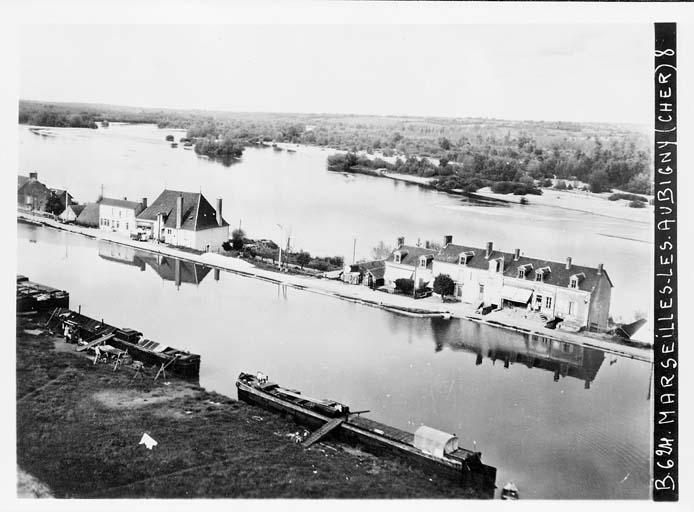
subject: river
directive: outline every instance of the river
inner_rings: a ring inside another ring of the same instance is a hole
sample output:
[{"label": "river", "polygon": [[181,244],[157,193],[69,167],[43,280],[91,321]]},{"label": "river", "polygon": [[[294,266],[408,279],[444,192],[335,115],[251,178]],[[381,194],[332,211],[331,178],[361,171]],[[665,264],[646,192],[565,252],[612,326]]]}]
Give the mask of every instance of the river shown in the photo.
[{"label": "river", "polygon": [[[513,479],[525,498],[648,498],[649,488],[650,406],[648,395],[651,368],[649,364],[464,321],[416,319],[182,262],[178,277],[172,260],[63,232],[21,224],[18,228],[18,271],[39,282],[70,290],[72,307],[113,324],[136,328],[152,339],[202,354],[200,385],[235,397],[234,379],[240,371],[262,371],[281,384],[349,404],[354,409],[369,409],[374,419],[413,431],[420,423],[458,434],[462,447],[478,447],[485,462],[498,468],[497,486]],[[234,225],[240,217],[250,236],[277,236],[276,221],[292,227],[293,245],[315,252],[351,255],[354,234],[358,239],[358,257],[378,242],[396,234],[423,239],[450,232],[459,239],[472,232],[482,244],[486,239],[519,241],[517,217],[530,234],[521,237],[530,254],[539,254],[543,232],[552,241],[542,253],[569,252],[577,263],[599,255],[615,282],[614,304],[619,286],[642,292],[649,259],[622,239],[622,254],[632,253],[631,279],[622,278],[617,260],[609,264],[608,238],[592,236],[583,219],[574,229],[587,238],[578,241],[568,227],[575,213],[560,212],[568,218],[556,226],[557,213],[532,211],[532,220],[520,207],[481,208],[464,205],[457,198],[384,179],[336,175],[324,171],[326,152],[316,149],[293,153],[248,149],[241,163],[227,167],[165,144],[165,132],[149,126],[113,126],[107,130],[54,129],[55,137],[38,137],[20,127],[20,160],[23,172],[36,171],[48,186],[68,187],[79,200],[93,200],[103,182],[106,196],[153,197],[164,187],[196,190],[225,200],[225,216]],[[639,225],[596,217],[601,229],[630,230],[643,240]]]}]

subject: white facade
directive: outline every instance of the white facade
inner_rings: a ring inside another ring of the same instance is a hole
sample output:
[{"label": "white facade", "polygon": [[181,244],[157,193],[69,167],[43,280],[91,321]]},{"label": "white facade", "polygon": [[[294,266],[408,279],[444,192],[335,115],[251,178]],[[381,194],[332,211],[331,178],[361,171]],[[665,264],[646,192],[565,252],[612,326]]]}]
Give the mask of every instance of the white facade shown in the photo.
[{"label": "white facade", "polygon": [[124,207],[99,204],[99,229],[130,234],[135,232],[137,228],[137,223],[135,209],[133,208]]},{"label": "white facade", "polygon": [[221,252],[223,243],[229,240],[229,226],[222,226],[197,231],[182,229],[163,227],[163,241],[168,244],[194,249],[207,252]]}]

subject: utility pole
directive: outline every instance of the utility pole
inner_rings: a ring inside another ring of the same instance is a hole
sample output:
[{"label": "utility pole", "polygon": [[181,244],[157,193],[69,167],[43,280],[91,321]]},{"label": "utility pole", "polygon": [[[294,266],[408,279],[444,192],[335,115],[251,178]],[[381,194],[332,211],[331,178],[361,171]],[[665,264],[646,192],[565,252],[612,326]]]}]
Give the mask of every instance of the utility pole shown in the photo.
[{"label": "utility pole", "polygon": [[352,262],[353,264],[355,263],[356,247],[356,237],[354,238],[353,249],[353,258]]},{"label": "utility pole", "polygon": [[278,266],[281,270],[281,266],[282,246],[282,240],[284,236],[284,229],[282,225],[280,224],[276,224],[280,230],[280,235],[281,233],[280,240],[278,245],[279,251],[278,262]]}]

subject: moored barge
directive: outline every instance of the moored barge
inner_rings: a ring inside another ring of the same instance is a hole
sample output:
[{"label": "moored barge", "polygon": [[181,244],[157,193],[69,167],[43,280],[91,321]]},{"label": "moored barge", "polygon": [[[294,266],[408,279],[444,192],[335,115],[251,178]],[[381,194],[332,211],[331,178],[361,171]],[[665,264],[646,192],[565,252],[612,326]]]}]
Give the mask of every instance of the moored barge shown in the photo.
[{"label": "moored barge", "polygon": [[100,339],[114,347],[126,351],[134,359],[166,370],[184,378],[195,378],[199,377],[200,361],[200,355],[173,348],[166,345],[142,338],[142,333],[128,328],[118,328],[65,308],[58,308],[52,314],[48,322],[48,327],[55,332],[60,332],[70,341],[90,343]]},{"label": "moored barge", "polygon": [[57,307],[69,307],[69,293],[63,290],[56,289],[48,286],[32,282],[26,277],[21,275],[17,275],[16,290],[16,313],[41,312],[50,311]]},{"label": "moored barge", "polygon": [[475,488],[489,498],[493,498],[495,488],[496,468],[481,463],[481,453],[457,447],[457,437],[426,427],[421,427],[414,434],[380,423],[350,412],[349,407],[338,402],[308,397],[295,390],[287,389],[269,381],[262,374],[254,375],[241,373],[236,382],[238,398],[248,403],[289,415],[298,423],[311,429],[331,428],[330,424],[336,425],[331,432],[340,440],[361,445],[367,450],[376,454],[396,456],[411,464],[447,477],[464,486]]}]

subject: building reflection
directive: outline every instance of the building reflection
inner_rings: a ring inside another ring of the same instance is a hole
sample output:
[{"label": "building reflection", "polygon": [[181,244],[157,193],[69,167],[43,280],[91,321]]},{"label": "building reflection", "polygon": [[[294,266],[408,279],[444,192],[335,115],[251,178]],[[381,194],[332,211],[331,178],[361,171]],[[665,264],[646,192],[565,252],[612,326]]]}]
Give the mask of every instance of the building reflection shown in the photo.
[{"label": "building reflection", "polygon": [[529,368],[540,369],[552,373],[555,382],[562,378],[569,377],[584,381],[584,389],[589,389],[592,382],[596,377],[605,357],[603,351],[561,341],[538,335],[528,335],[507,330],[464,321],[450,321],[435,319],[432,323],[436,351],[441,351],[445,346],[453,350],[460,350],[476,354],[475,364],[480,366],[485,358],[490,359],[493,364],[500,360],[505,368],[509,368],[511,364],[521,364]]},{"label": "building reflection", "polygon": [[[199,285],[212,269],[207,266],[159,254],[142,251],[134,248],[100,240],[98,244],[99,256],[103,259],[127,265],[138,267],[143,272],[148,265],[162,280],[174,282],[177,288],[184,284]],[[215,269],[213,274],[215,281],[219,280],[219,270]]]}]

